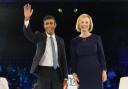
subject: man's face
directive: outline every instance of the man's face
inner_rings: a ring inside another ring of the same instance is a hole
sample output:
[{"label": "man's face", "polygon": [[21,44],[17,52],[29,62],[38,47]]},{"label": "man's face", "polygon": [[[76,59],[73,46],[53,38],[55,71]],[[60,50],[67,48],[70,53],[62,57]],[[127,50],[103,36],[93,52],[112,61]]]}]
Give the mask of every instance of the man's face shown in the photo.
[{"label": "man's face", "polygon": [[56,24],[54,20],[52,19],[48,19],[44,21],[44,26],[45,32],[46,32],[50,35],[54,34],[56,26]]}]

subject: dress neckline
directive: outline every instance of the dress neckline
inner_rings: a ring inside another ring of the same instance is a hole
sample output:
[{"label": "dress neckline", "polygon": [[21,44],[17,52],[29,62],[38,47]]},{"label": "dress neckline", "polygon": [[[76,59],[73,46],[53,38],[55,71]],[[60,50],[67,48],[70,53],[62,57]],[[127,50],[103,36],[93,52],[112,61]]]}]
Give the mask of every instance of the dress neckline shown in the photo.
[{"label": "dress neckline", "polygon": [[81,37],[79,36],[81,35],[77,36],[83,40],[85,40],[92,37],[93,34],[92,34],[87,37]]}]

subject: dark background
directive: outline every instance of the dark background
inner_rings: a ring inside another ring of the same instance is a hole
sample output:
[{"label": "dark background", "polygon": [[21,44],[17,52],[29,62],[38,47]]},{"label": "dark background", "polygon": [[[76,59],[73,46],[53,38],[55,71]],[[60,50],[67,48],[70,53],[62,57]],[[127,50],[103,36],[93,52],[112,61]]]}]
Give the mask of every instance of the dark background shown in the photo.
[{"label": "dark background", "polygon": [[[102,39],[106,58],[108,71],[109,71],[113,70],[116,74],[117,81],[119,81],[119,78],[123,76],[127,76],[128,74],[128,2],[124,1],[119,1],[115,2],[115,1],[100,0],[82,1],[78,2],[71,0],[66,2],[66,0],[64,1],[57,1],[53,2],[52,0],[49,0],[50,2],[38,0],[35,3],[34,0],[31,3],[34,10],[34,12],[32,16],[30,21],[33,31],[38,30],[43,31],[42,22],[42,18],[46,15],[50,15],[48,14],[55,16],[55,17],[57,21],[57,27],[56,32],[59,36],[63,37],[65,41],[67,57],[68,64],[70,67],[70,55],[69,51],[70,47],[70,43],[71,39],[79,35],[80,34],[76,32],[75,27],[76,20],[79,15],[83,13],[87,13],[91,15],[93,19],[94,24],[94,28],[93,33],[100,35]],[[16,67],[18,66],[21,67],[26,67],[29,69],[31,65],[32,59],[35,53],[36,48],[35,45],[30,42],[24,37],[22,29],[24,21],[23,20],[23,6],[26,1],[24,2],[21,0],[20,1],[16,0],[12,1],[8,0],[3,1],[1,0],[0,7],[0,64],[6,66],[10,65],[10,64]],[[62,8],[62,13],[58,12],[58,8]],[[74,13],[74,9],[78,9],[78,11]]]}]

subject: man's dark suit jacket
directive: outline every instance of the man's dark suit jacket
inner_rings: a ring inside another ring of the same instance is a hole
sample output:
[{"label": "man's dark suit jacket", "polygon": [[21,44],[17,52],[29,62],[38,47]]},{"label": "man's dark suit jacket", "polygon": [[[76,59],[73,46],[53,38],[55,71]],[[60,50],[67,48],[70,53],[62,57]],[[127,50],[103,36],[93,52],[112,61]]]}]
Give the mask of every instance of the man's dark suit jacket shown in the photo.
[{"label": "man's dark suit jacket", "polygon": [[[34,34],[31,30],[30,23],[27,28],[26,28],[25,24],[23,27],[23,31],[26,38],[32,42],[36,44],[36,53],[33,59],[32,65],[31,68],[30,73],[33,73],[38,70],[38,66],[41,59],[44,54],[46,46],[46,41],[47,37],[46,33],[42,33],[38,31],[37,30]],[[61,77],[63,81],[64,78],[68,78],[67,67],[66,55],[65,51],[64,40],[61,38],[57,36],[55,36],[56,38],[58,50],[58,61],[61,73]]]}]

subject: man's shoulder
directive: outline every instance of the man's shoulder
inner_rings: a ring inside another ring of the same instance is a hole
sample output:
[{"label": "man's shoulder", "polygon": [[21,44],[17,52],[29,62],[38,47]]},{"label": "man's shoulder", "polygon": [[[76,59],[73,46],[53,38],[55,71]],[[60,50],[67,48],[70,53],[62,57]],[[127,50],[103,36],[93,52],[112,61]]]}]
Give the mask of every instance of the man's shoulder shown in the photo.
[{"label": "man's shoulder", "polygon": [[35,34],[41,34],[41,32],[39,31],[35,31]]},{"label": "man's shoulder", "polygon": [[63,38],[57,35],[56,34],[56,38],[60,40],[65,40]]},{"label": "man's shoulder", "polygon": [[35,31],[35,34],[38,36],[45,36],[47,35],[43,32],[37,31]]}]

